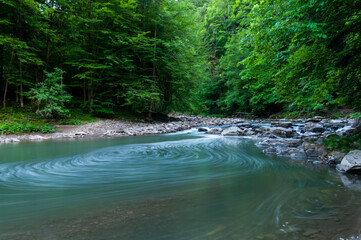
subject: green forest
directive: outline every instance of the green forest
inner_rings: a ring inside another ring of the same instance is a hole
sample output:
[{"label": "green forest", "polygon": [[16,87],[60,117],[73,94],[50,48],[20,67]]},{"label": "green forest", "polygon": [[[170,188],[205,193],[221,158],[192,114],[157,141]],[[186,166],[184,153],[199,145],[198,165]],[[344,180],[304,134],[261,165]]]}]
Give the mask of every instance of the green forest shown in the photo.
[{"label": "green forest", "polygon": [[2,109],[15,108],[27,108],[45,118],[57,118],[67,116],[67,109],[76,109],[100,117],[115,117],[122,111],[151,117],[151,114],[177,112],[208,115],[228,115],[237,112],[245,112],[266,117],[279,112],[295,111],[303,113],[329,111],[342,108],[361,109],[361,0],[141,0],[0,0],[0,86]]}]

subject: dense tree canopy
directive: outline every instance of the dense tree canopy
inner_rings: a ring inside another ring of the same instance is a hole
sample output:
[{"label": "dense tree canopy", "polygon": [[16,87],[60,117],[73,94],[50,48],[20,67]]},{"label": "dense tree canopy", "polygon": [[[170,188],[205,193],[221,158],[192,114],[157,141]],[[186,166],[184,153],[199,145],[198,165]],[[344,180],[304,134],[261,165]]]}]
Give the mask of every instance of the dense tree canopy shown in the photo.
[{"label": "dense tree canopy", "polygon": [[9,104],[30,104],[36,109],[33,92],[39,92],[48,75],[55,71],[62,72],[60,84],[72,95],[71,106],[80,107],[98,116],[113,116],[116,110],[128,109],[134,112],[148,114],[175,111],[214,114],[226,114],[240,111],[261,114],[269,114],[283,109],[303,111],[327,110],[337,107],[349,107],[361,110],[361,27],[361,0],[292,0],[288,1],[272,0],[119,0],[49,0],[45,1],[33,0],[0,0],[0,87],[4,109]]},{"label": "dense tree canopy", "polygon": [[[210,88],[206,90],[207,100],[212,100],[214,105],[220,108],[220,112],[251,111],[259,113],[268,113],[282,109],[311,111],[331,109],[335,107],[349,107],[360,109],[360,57],[360,19],[361,1],[355,0],[338,1],[312,0],[305,1],[295,0],[287,1],[269,0],[259,1],[247,0],[227,1],[232,5],[231,15],[224,10],[219,10],[219,16],[215,15],[213,9],[223,9],[215,6],[223,5],[225,1],[211,0],[205,19],[206,26],[210,19],[218,24],[213,24],[211,28],[206,27],[206,32],[204,38],[208,44],[217,44],[208,53],[213,64],[214,74]],[[209,37],[217,26],[218,35],[213,39]],[[212,57],[215,53],[219,54],[216,58]]]}]

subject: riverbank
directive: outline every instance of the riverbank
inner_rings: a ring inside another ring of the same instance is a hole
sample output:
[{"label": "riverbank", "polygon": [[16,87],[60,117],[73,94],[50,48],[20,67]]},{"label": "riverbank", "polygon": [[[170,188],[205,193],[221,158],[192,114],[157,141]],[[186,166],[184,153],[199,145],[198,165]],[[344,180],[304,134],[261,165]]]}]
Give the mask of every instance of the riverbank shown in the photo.
[{"label": "riverbank", "polygon": [[323,140],[329,136],[334,135],[343,135],[352,129],[352,125],[355,123],[355,119],[328,119],[320,117],[315,117],[307,119],[294,119],[292,122],[286,119],[273,120],[269,119],[220,118],[183,115],[178,115],[162,121],[147,122],[143,120],[134,121],[126,120],[101,120],[83,125],[55,125],[56,132],[41,134],[37,133],[23,134],[0,135],[0,143],[15,143],[27,141],[38,141],[52,139],[100,138],[153,135],[169,133],[186,130],[193,128],[198,128],[198,131],[208,134],[220,134],[224,136],[243,136],[248,138],[257,139],[257,146],[261,148],[267,154],[290,158],[298,160],[305,160],[315,164],[324,164],[335,165],[339,163],[346,154],[340,151],[332,151],[323,145]]},{"label": "riverbank", "polygon": [[152,135],[169,133],[196,128],[201,132],[208,134],[220,134],[224,136],[242,136],[259,140],[256,145],[261,148],[266,154],[295,159],[306,159],[311,162],[316,164],[323,163],[333,165],[340,163],[345,154],[339,151],[330,151],[327,147],[322,144],[322,140],[333,134],[343,135],[348,132],[355,121],[354,119],[325,119],[321,117],[317,117],[306,119],[295,119],[291,121],[284,119],[277,120],[263,119],[227,118],[204,117],[183,115],[179,115],[164,121],[153,122],[122,120],[101,120],[81,125],[55,125],[56,132],[42,134],[40,133],[0,135],[0,143],[15,143],[27,141],[37,141],[53,139],[99,138]]},{"label": "riverbank", "polygon": [[217,126],[235,124],[244,122],[247,120],[240,118],[222,118],[179,115],[174,118],[169,118],[169,121],[155,122],[147,122],[139,120],[138,121],[122,120],[101,120],[83,125],[55,125],[56,132],[52,133],[41,134],[41,133],[0,135],[0,143],[16,143],[26,141],[38,141],[52,139],[64,139],[87,138],[103,138],[112,137],[135,136],[139,136],[161,134],[170,133],[190,129],[195,127],[208,126]]}]

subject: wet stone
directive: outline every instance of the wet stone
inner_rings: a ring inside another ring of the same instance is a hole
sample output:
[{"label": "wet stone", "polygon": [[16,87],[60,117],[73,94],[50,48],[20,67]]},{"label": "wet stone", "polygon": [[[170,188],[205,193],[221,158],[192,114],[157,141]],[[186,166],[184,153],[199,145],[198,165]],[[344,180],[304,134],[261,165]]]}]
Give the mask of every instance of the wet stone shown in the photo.
[{"label": "wet stone", "polygon": [[320,230],[314,229],[308,229],[302,234],[306,237],[310,237],[319,233],[320,233]]}]

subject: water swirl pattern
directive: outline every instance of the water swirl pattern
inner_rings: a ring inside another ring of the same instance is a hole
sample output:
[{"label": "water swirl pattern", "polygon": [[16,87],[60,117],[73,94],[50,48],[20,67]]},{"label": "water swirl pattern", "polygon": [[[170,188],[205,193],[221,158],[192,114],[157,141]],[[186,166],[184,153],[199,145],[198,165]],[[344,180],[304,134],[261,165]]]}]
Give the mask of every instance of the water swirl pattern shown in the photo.
[{"label": "water swirl pattern", "polygon": [[101,140],[65,141],[53,141],[0,146],[0,239],[335,239],[357,230],[361,207],[358,201],[361,193],[346,188],[337,173],[327,168],[315,168],[281,159],[268,157],[255,147],[253,141],[238,137],[224,137],[201,134],[195,132],[191,134],[181,133],[146,137],[135,137]]}]

